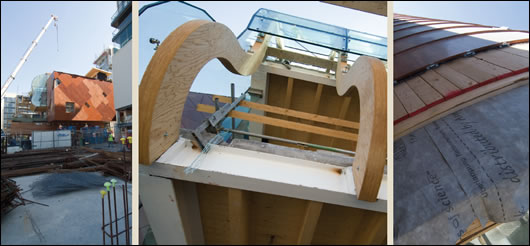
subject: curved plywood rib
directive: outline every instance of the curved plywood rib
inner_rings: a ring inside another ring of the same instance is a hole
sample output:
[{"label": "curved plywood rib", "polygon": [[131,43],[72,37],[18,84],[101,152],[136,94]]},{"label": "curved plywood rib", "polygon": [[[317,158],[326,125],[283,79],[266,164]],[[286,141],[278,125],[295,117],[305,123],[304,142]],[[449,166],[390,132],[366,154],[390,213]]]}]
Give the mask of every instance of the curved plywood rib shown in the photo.
[{"label": "curved plywood rib", "polygon": [[150,62],[144,74],[140,88],[139,106],[140,126],[140,146],[139,161],[143,164],[150,164],[155,160],[177,141],[179,134],[180,123],[185,102],[190,88],[195,78],[205,64],[215,58],[219,59],[227,69],[236,74],[249,75],[253,73],[261,63],[265,54],[266,44],[256,50],[254,55],[249,55],[242,49],[233,33],[225,25],[202,20],[193,20],[182,25],[172,32],[159,47]]},{"label": "curved plywood rib", "polygon": [[[354,180],[358,197],[362,200],[375,201],[383,175],[384,169],[386,162],[386,125],[387,119],[386,110],[387,102],[387,87],[386,70],[382,62],[376,58],[368,57],[359,57],[347,74],[337,73],[336,84],[337,93],[341,96],[358,92],[360,104],[360,126],[355,159],[353,165]],[[339,67],[336,71],[343,71]]]},{"label": "curved plywood rib", "polygon": [[[180,123],[185,102],[190,88],[194,79],[205,64],[215,58],[219,59],[227,69],[234,73],[242,75],[251,75],[261,63],[265,55],[266,44],[259,48],[251,55],[247,54],[240,47],[236,38],[230,30],[222,24],[199,20],[194,20],[181,25],[168,36],[157,50],[146,70],[140,86],[140,164],[151,164],[178,140]],[[355,182],[358,199],[370,201],[375,201],[379,190],[386,158],[386,71],[382,62],[374,58],[360,57],[347,74],[343,75],[340,72],[337,76],[337,90],[340,96],[358,91],[361,105],[360,126],[355,162],[353,164]]]}]

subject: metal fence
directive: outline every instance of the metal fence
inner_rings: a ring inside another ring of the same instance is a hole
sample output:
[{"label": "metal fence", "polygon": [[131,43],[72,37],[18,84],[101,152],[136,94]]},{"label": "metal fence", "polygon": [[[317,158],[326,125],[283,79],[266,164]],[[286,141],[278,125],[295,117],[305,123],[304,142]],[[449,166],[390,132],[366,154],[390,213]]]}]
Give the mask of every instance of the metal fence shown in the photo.
[{"label": "metal fence", "polygon": [[33,131],[32,134],[31,145],[31,149],[47,149],[51,148],[70,147],[72,146],[72,132],[68,130],[58,130],[56,131]]},{"label": "metal fence", "polygon": [[44,149],[51,148],[70,147],[74,148],[79,147],[87,147],[95,149],[99,149],[116,152],[120,151],[131,151],[131,146],[126,139],[124,144],[122,144],[121,140],[116,138],[116,136],[121,134],[113,134],[113,139],[109,142],[109,135],[112,132],[106,128],[98,127],[99,126],[78,128],[70,126],[61,130],[47,131],[34,131],[32,135],[6,135],[2,140],[2,151],[10,153],[35,149]]}]

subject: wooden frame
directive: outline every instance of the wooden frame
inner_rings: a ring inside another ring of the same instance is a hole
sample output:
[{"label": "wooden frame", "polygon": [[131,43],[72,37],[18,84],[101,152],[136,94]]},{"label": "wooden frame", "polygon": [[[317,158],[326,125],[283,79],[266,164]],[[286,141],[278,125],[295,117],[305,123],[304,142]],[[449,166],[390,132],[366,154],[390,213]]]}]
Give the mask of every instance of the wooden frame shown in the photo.
[{"label": "wooden frame", "polygon": [[[225,25],[202,20],[193,20],[182,25],[172,32],[159,47],[149,64],[140,85],[140,135],[139,158],[141,164],[151,164],[174,144],[178,140],[180,124],[185,101],[192,83],[199,71],[206,63],[215,58],[219,59],[228,70],[236,74],[249,75],[256,71],[265,56],[269,36],[265,36],[264,43],[255,45],[253,55],[246,53],[240,47],[233,33]],[[369,201],[376,201],[386,161],[386,71],[382,62],[375,58],[365,57],[360,57],[347,74],[337,73],[336,86],[339,95],[348,95],[352,93],[359,93],[361,106],[360,124],[356,156],[353,165],[355,185],[359,199]],[[342,71],[344,64],[339,64],[337,71]]]}]

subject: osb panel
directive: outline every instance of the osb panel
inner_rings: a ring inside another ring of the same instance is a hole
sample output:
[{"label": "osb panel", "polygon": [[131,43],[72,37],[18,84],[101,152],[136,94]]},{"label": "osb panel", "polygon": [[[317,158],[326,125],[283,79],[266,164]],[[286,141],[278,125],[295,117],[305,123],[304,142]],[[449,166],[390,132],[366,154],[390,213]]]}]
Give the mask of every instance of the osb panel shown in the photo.
[{"label": "osb panel", "polygon": [[[294,79],[290,107],[287,108],[310,113],[337,118],[341,118],[339,116],[344,97],[338,96],[335,87],[323,85],[320,103],[314,112],[313,103],[315,99],[318,84],[311,82],[302,80]],[[293,130],[288,130],[278,127],[266,125],[264,128],[264,134],[298,141],[306,142],[349,150],[354,150],[356,146],[355,142],[314,134]],[[274,74],[268,74],[268,78],[267,99],[266,104],[279,107],[286,107],[285,102],[288,81],[287,77]],[[359,122],[359,100],[358,96],[355,92],[346,111],[344,119]],[[331,129],[357,133],[357,130],[345,128],[338,128],[328,124],[290,117],[288,118],[282,118],[292,121]],[[276,141],[269,141],[275,144],[293,147],[298,147],[294,145]],[[266,112],[266,116],[278,118],[283,117],[276,114]]]},{"label": "osb panel", "polygon": [[[296,244],[305,215],[305,209],[309,201],[275,195],[253,192],[248,192],[248,234],[249,244]],[[313,237],[312,244],[382,244],[386,243],[386,214],[377,212],[328,204],[324,204],[321,211]],[[228,205],[228,188],[205,184],[198,184],[197,187],[202,224],[206,244],[230,244]]]},{"label": "osb panel", "polygon": [[[112,120],[115,115],[113,85],[113,83],[71,74],[59,72],[54,72],[47,81],[48,99],[48,121],[100,121],[107,122]],[[66,113],[66,102],[74,102],[74,113]],[[62,82],[58,86],[54,88],[54,79],[58,79]]]}]

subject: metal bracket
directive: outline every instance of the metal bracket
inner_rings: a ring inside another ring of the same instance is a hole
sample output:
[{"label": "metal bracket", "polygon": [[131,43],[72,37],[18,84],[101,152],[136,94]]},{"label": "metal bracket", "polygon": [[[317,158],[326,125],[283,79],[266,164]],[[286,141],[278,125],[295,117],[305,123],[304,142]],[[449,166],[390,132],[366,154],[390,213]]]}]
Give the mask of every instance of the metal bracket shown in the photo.
[{"label": "metal bracket", "polygon": [[510,44],[506,42],[504,42],[497,47],[499,48],[504,48],[510,46]]},{"label": "metal bracket", "polygon": [[427,66],[426,70],[429,70],[439,67],[439,64],[435,63],[436,64],[432,64],[428,66]]},{"label": "metal bracket", "polygon": [[464,57],[471,57],[475,55],[477,53],[474,51],[467,51],[464,55]]},{"label": "metal bracket", "polygon": [[192,135],[197,142],[202,151],[205,147],[209,140],[205,138],[202,133],[205,131],[217,134],[221,127],[219,125],[228,115],[245,97],[248,91],[248,89],[244,93],[231,104],[226,104],[214,113],[198,127],[192,131]]}]

